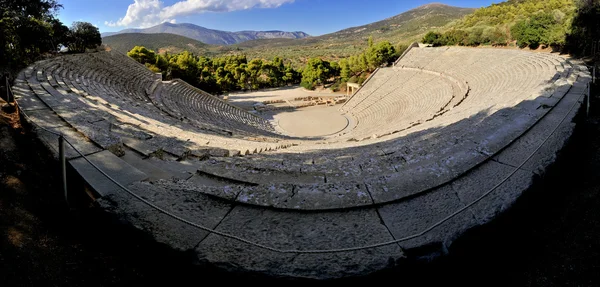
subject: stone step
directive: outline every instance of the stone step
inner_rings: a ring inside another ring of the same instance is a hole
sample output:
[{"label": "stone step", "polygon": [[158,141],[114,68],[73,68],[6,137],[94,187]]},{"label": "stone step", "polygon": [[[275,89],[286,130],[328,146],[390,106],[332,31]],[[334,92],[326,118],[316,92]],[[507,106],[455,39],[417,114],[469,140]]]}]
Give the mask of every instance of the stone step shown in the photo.
[{"label": "stone step", "polygon": [[[88,159],[117,182],[123,186],[127,186],[135,182],[146,180],[149,178],[147,174],[139,170],[110,152],[106,150],[87,156]],[[83,158],[68,160],[69,165],[75,170],[92,189],[97,197],[104,197],[111,194],[118,193],[126,193],[120,187],[110,180],[91,165]]]}]

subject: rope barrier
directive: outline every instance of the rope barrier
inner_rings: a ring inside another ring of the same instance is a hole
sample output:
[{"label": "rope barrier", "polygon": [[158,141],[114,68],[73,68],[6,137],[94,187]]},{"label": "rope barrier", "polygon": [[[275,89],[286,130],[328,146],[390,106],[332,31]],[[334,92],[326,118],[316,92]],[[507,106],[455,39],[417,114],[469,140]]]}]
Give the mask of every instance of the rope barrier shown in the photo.
[{"label": "rope barrier", "polygon": [[[148,206],[176,220],[212,234],[235,240],[256,247],[278,253],[312,254],[336,253],[357,251],[381,247],[395,244],[422,236],[468,209],[482,200],[508,180],[531,159],[550,138],[563,123],[576,106],[579,101],[578,99],[571,107],[559,123],[554,127],[552,131],[532,153],[519,165],[500,182],[473,201],[433,224],[422,231],[402,238],[363,246],[344,248],[320,250],[279,249],[251,241],[247,239],[206,227],[188,220],[172,213],[143,198],[115,180],[91,161],[85,155],[75,148],[75,146],[60,134],[49,130],[32,121],[37,126],[41,129],[64,138],[64,141],[71,146],[74,150],[79,155],[95,169],[112,182],[127,193]],[[19,108],[19,110],[27,119],[31,120],[27,114]]]}]

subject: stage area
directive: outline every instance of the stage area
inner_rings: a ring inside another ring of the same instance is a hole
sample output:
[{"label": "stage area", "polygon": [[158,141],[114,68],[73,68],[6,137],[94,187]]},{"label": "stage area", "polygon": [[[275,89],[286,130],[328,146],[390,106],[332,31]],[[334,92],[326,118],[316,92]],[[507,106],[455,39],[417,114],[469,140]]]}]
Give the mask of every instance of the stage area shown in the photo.
[{"label": "stage area", "polygon": [[348,125],[348,119],[339,112],[339,106],[331,106],[329,107],[317,106],[298,109],[287,112],[280,112],[273,115],[273,119],[282,130],[285,133],[291,136],[308,137],[313,137],[331,135],[339,132],[345,129]]}]

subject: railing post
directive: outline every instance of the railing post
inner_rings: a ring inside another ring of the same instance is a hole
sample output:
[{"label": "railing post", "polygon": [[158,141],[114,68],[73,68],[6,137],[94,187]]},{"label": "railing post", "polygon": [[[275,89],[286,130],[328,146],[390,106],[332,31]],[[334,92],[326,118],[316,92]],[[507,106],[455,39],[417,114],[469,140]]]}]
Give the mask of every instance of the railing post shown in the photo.
[{"label": "railing post", "polygon": [[10,103],[10,91],[8,78],[9,77],[5,76],[6,93],[6,97],[7,103]]},{"label": "railing post", "polygon": [[586,116],[589,117],[590,101],[591,92],[590,88],[591,84],[589,83],[588,82],[587,89],[587,97],[586,112]]},{"label": "railing post", "polygon": [[61,167],[61,176],[63,189],[65,200],[68,204],[67,184],[66,169],[65,147],[65,141],[63,135],[59,136],[59,159]]}]

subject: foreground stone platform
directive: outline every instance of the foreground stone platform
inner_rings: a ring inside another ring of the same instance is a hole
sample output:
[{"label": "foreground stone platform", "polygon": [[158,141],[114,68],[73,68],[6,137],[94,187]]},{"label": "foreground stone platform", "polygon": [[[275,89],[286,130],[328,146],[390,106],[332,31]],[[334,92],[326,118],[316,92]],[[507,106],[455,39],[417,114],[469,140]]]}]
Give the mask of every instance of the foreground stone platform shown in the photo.
[{"label": "foreground stone platform", "polygon": [[[343,132],[320,137],[301,138],[282,135],[269,122],[234,107],[180,81],[162,82],[146,69],[126,57],[113,52],[65,56],[36,63],[21,72],[14,88],[21,111],[35,124],[63,134],[74,146],[129,191],[124,191],[93,168],[71,148],[66,149],[70,164],[95,192],[99,206],[173,248],[195,254],[199,262],[238,272],[255,272],[273,276],[327,278],[363,275],[394,266],[406,258],[429,258],[446,253],[452,242],[469,228],[484,224],[511,206],[518,197],[531,186],[534,175],[543,173],[574,130],[573,120],[583,102],[590,77],[586,67],[576,61],[551,54],[506,50],[447,47],[411,49],[394,67],[380,69],[340,110],[349,121]],[[40,130],[39,137],[56,153],[57,136]]]}]

